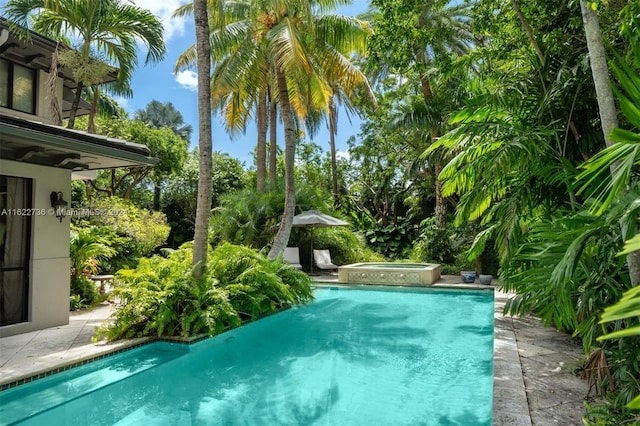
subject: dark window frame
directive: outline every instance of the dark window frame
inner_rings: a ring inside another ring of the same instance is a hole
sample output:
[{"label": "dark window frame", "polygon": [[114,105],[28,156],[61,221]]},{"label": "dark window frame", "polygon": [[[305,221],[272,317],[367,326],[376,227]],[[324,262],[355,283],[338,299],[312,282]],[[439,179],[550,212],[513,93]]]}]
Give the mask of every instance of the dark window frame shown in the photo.
[{"label": "dark window frame", "polygon": [[[33,253],[33,245],[32,238],[34,230],[33,216],[22,216],[28,219],[23,223],[26,225],[25,238],[27,244],[21,266],[4,266],[4,259],[0,259],[0,273],[16,271],[24,271],[23,284],[23,299],[24,303],[21,317],[18,321],[13,321],[7,324],[4,323],[5,318],[3,316],[3,322],[0,326],[29,322],[31,317],[31,301],[30,297],[31,291],[31,273],[30,269],[31,257]],[[31,210],[34,203],[33,195],[34,193],[34,179],[26,177],[0,174],[2,178],[6,179],[10,178],[23,180],[27,182],[27,187],[25,193],[25,199],[28,204],[24,206],[25,210]],[[0,253],[4,258],[4,252]],[[5,303],[2,299],[0,302]],[[8,248],[4,246],[4,250]]]},{"label": "dark window frame", "polygon": [[[38,88],[37,84],[38,80],[37,76],[38,74],[37,70],[3,59],[0,59],[0,61],[4,62],[8,65],[7,82],[0,81],[0,84],[7,84],[7,105],[2,107],[29,114],[35,115],[37,108],[37,96]],[[15,76],[14,69],[17,65],[31,72],[32,76],[31,83],[32,81],[32,97],[31,102],[33,107],[31,112],[15,108],[13,105],[14,101],[14,86]]]}]

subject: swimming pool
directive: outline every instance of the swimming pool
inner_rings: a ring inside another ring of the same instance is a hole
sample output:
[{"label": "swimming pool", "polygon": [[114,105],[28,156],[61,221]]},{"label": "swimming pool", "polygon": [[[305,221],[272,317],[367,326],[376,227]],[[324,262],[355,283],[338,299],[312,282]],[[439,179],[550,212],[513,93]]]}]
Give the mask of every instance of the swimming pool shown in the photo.
[{"label": "swimming pool", "polygon": [[161,342],[148,345],[0,393],[0,423],[32,425],[162,425],[169,424],[262,425],[436,425],[446,424],[491,425],[493,369],[493,294],[487,291],[427,290],[398,291],[323,288],[316,291],[316,299],[312,304],[277,314],[209,339],[190,345]]}]

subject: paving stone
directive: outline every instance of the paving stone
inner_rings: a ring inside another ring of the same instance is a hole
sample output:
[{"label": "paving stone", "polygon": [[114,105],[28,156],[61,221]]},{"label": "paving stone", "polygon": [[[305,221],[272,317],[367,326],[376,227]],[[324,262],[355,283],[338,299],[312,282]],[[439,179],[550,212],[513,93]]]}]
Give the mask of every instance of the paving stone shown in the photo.
[{"label": "paving stone", "polygon": [[552,425],[571,426],[583,426],[582,418],[585,413],[584,407],[568,406],[559,406],[552,409],[537,410],[531,412],[531,420],[533,426],[548,426]]},{"label": "paving stone", "polygon": [[508,413],[520,416],[529,416],[529,408],[526,400],[521,402],[510,400],[498,400],[494,402],[494,413]]},{"label": "paving stone", "polygon": [[518,414],[507,412],[493,412],[493,420],[492,422],[494,426],[532,426],[531,419],[528,413],[526,414]]}]

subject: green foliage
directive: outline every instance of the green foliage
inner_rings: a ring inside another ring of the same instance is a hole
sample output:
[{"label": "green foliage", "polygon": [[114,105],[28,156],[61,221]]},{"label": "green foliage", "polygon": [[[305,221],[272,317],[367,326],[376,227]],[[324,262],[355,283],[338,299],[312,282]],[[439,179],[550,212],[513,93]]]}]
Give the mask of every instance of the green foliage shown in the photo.
[{"label": "green foliage", "polygon": [[142,122],[149,126],[157,129],[165,127],[169,128],[177,135],[188,142],[190,140],[193,129],[191,125],[185,124],[183,116],[174,106],[171,102],[161,102],[153,100],[146,105],[144,109],[137,110],[134,115],[134,119]]},{"label": "green foliage", "polygon": [[86,86],[90,86],[101,83],[104,76],[108,74],[112,67],[105,62],[86,56],[75,50],[62,50],[58,52],[58,59],[59,63],[72,71],[74,79]]},{"label": "green foliage", "polygon": [[84,275],[71,277],[70,298],[70,309],[74,310],[92,306],[102,301],[100,299],[100,295],[95,283]]},{"label": "green foliage", "polygon": [[[627,338],[632,340],[625,340],[624,345],[618,345],[622,348],[626,348],[629,353],[628,358],[623,354],[617,354],[621,360],[623,364],[632,363],[631,368],[625,368],[620,378],[623,383],[631,384],[622,388],[627,391],[622,395],[618,394],[617,398],[622,398],[625,402],[629,400],[633,394],[629,395],[628,388],[633,389],[635,384],[635,393],[640,391],[640,382],[633,377],[634,373],[640,377],[640,361],[637,360],[637,355],[640,351],[640,286],[637,286],[624,293],[622,297],[615,305],[607,307],[604,311],[601,317],[600,323],[604,323],[617,322],[616,326],[617,330],[598,338],[598,340]],[[632,401],[628,403],[628,408],[635,409],[640,409],[640,394]],[[629,346],[635,342],[635,351],[629,351]]]},{"label": "green foliage", "polygon": [[571,215],[568,211],[552,220],[541,221],[530,229],[526,241],[522,243],[517,254],[505,264],[501,278],[506,290],[516,290],[519,294],[507,303],[506,310],[513,314],[522,314],[533,311],[547,324],[553,323],[558,329],[571,331],[582,338],[584,347],[588,352],[602,331],[598,324],[598,319],[604,308],[617,300],[629,285],[628,277],[624,275],[624,263],[616,254],[621,244],[620,234],[616,227],[606,223],[604,219],[582,212]]},{"label": "green foliage", "polygon": [[70,296],[70,311],[80,310],[84,305],[85,306],[82,302],[81,296],[77,294]]},{"label": "green foliage", "polygon": [[[174,248],[185,242],[193,239],[199,172],[199,162],[198,150],[192,150],[189,155],[181,171],[167,179],[162,195],[161,204],[162,210],[166,215],[171,228],[171,233],[169,237],[169,244]],[[215,208],[220,205],[222,196],[246,187],[247,177],[241,163],[227,154],[222,154],[215,151],[212,156],[212,202],[211,207]]]},{"label": "green foliage", "polygon": [[90,217],[90,223],[113,230],[117,235],[129,238],[134,248],[134,255],[141,256],[147,255],[166,242],[170,230],[165,217],[162,213],[139,208],[129,201],[114,197],[94,201],[92,208],[101,213]]},{"label": "green foliage", "polygon": [[[342,265],[360,262],[373,262],[386,260],[382,255],[367,246],[364,235],[355,232],[347,227],[318,228],[312,232],[314,249],[328,249],[331,254],[332,260],[335,264]],[[306,243],[309,239],[305,239],[301,245],[301,258],[305,264],[306,253],[310,253],[311,247]]]},{"label": "green foliage", "polygon": [[[244,245],[261,250],[270,245],[277,232],[280,219],[282,214],[285,196],[284,192],[276,191],[261,194],[250,187],[243,190],[227,194],[221,197],[219,207],[215,209],[210,222],[211,241],[214,245],[224,241]],[[329,203],[331,198],[319,188],[304,184],[299,184],[296,190],[296,207],[299,213],[305,210],[314,209],[322,211],[330,211]]]},{"label": "green foliage", "polygon": [[[378,96],[378,108],[368,111],[361,127],[361,139],[357,144],[355,139],[349,140],[350,162],[346,177],[347,193],[341,199],[341,204],[356,228],[364,232],[375,229],[374,234],[368,236],[368,240],[376,236],[373,247],[378,241],[378,233],[381,241],[395,240],[395,236],[388,236],[394,230],[384,230],[389,226],[400,226],[403,233],[416,226],[428,215],[434,211],[433,173],[427,168],[423,167],[425,162],[415,161],[424,149],[425,140],[423,132],[413,132],[389,125],[396,116],[399,106],[412,90],[410,82],[396,88],[391,81],[385,81],[384,89],[385,93]],[[398,254],[405,249],[397,247],[386,251]],[[411,223],[410,227],[402,226],[402,221]],[[409,80],[415,86],[416,80]]]},{"label": "green foliage", "polygon": [[398,218],[396,222],[385,226],[373,222],[371,227],[364,231],[364,235],[369,245],[389,259],[399,259],[406,258],[412,242],[415,238],[415,231],[409,221],[403,218]]},{"label": "green foliage", "polygon": [[[92,214],[86,216],[73,218],[74,228],[83,239],[77,241],[82,242],[85,238],[103,245],[97,248],[100,270],[104,272],[114,273],[121,268],[134,268],[140,257],[150,254],[165,242],[169,233],[169,228],[163,214],[136,207],[131,201],[111,197],[94,201],[92,207],[83,210]],[[72,238],[72,268],[73,264],[74,241]],[[98,268],[88,267],[95,272]],[[86,265],[79,270],[87,269]]]},{"label": "green foliage", "polygon": [[618,406],[614,403],[610,401],[606,401],[601,403],[592,404],[584,402],[587,413],[582,420],[585,426],[610,426],[633,425],[640,424],[640,416],[636,410]]},{"label": "green foliage", "polygon": [[293,268],[286,266],[280,261],[272,262],[250,248],[223,243],[215,249],[211,255],[210,268],[210,274],[218,280],[218,286],[228,291],[230,301],[241,317],[248,319],[255,319],[266,314],[278,311],[287,307],[310,300],[311,296],[308,277],[304,278],[302,273],[280,275],[281,268],[291,272]]},{"label": "green foliage", "polygon": [[107,263],[108,259],[116,255],[116,251],[107,239],[97,233],[95,228],[91,227],[85,228],[72,227],[70,239],[70,246],[71,284],[70,290],[71,296],[71,307],[77,309],[80,307],[94,304],[97,300],[99,294],[96,287],[95,283],[88,278],[90,275],[98,273],[103,265]]},{"label": "green foliage", "polygon": [[110,340],[143,336],[178,336],[187,337],[199,334],[213,335],[240,324],[312,299],[309,277],[285,263],[282,259],[271,261],[251,249],[226,243],[209,253],[206,267],[200,279],[195,279],[191,266],[192,253],[191,244],[186,244],[178,250],[171,251],[167,258],[157,256],[141,259],[136,270],[120,270],[116,277],[119,283],[113,293],[121,302],[113,320],[102,325],[98,331],[97,338],[105,337]]},{"label": "green foliage", "polygon": [[427,262],[445,264],[451,264],[455,262],[455,252],[453,248],[452,234],[449,228],[442,228],[438,227],[436,218],[432,217],[424,220],[420,225],[421,233],[414,245],[410,256],[412,260],[420,262]]},{"label": "green foliage", "polygon": [[84,181],[74,180],[71,183],[71,208],[82,208],[87,206],[87,198],[86,189]]},{"label": "green foliage", "polygon": [[[97,116],[96,121],[96,133],[107,136],[145,145],[149,149],[151,156],[156,158],[160,161],[152,167],[120,168],[122,169],[99,171],[95,186],[109,195],[116,195],[126,198],[131,197],[133,191],[140,186],[142,182],[160,184],[171,176],[180,173],[188,155],[188,142],[176,134],[169,127],[157,128],[151,128],[141,121],[131,120],[123,118],[105,117]],[[82,125],[86,118],[81,116],[77,121]]]},{"label": "green foliage", "polygon": [[70,255],[71,267],[73,276],[96,274],[100,269],[100,262],[108,259],[116,254],[116,252],[108,240],[96,233],[94,227],[80,228],[73,226],[71,231],[70,242]]},{"label": "green foliage", "polygon": [[213,244],[226,241],[236,244],[241,244],[260,250],[271,242],[277,230],[278,219],[284,203],[284,192],[273,192],[261,194],[250,188],[246,189],[225,195],[221,199],[221,206],[215,209],[210,222],[210,238]]}]

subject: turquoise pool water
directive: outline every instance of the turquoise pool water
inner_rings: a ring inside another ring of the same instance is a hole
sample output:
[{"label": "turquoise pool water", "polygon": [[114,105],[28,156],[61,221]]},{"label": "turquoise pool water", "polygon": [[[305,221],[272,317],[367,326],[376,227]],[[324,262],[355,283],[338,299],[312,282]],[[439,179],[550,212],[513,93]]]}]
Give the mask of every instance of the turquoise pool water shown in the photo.
[{"label": "turquoise pool water", "polygon": [[212,338],[190,345],[161,342],[148,345],[0,393],[0,423],[27,425],[427,425],[491,425],[493,366],[493,296],[491,292],[434,290],[412,291],[341,289],[318,289],[313,304],[280,313]]}]

